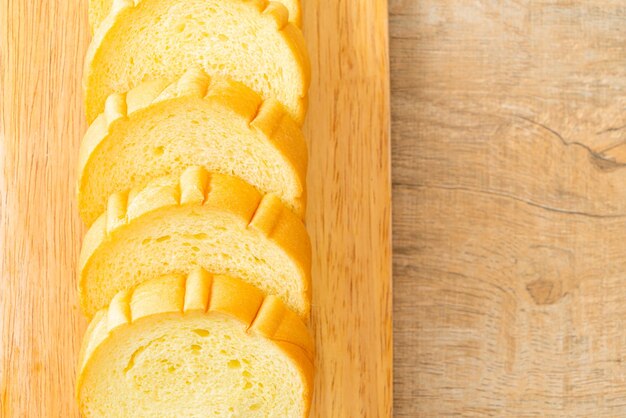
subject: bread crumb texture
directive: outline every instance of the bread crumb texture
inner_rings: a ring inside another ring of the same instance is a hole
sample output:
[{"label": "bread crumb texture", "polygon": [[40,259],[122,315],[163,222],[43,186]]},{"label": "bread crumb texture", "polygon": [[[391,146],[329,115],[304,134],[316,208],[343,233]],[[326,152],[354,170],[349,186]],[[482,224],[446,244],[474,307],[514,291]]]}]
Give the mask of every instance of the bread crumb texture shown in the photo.
[{"label": "bread crumb texture", "polygon": [[306,98],[310,80],[310,64],[301,30],[289,21],[287,9],[281,4],[260,0],[142,0],[136,4],[129,0],[117,2],[95,32],[87,53],[83,80],[88,121],[92,122],[103,110],[108,96],[130,90],[143,81],[158,78],[174,80],[196,64],[212,76],[226,76],[244,84],[266,99],[272,97],[282,103],[297,123],[302,123],[306,110]]},{"label": "bread crumb texture", "polygon": [[82,140],[79,156],[78,200],[81,217],[89,227],[105,209],[108,196],[135,187],[143,187],[156,178],[168,176],[179,177],[187,167],[194,165],[203,166],[210,171],[238,176],[264,193],[274,193],[299,217],[304,218],[307,159],[306,142],[301,130],[277,100],[264,99],[240,83],[221,77],[212,78],[201,68],[195,67],[186,71],[181,78],[171,83],[161,79],[144,82],[126,93],[115,93],[107,98],[105,109],[90,126]]},{"label": "bread crumb texture", "polygon": [[304,223],[296,216],[273,194],[262,195],[257,190],[240,179],[226,175],[211,173],[201,167],[189,167],[177,180],[168,178],[157,180],[144,189],[115,194],[109,198],[106,212],[99,217],[86,234],[81,252],[79,288],[82,307],[87,317],[106,306],[117,292],[133,287],[150,278],[169,273],[184,273],[197,265],[217,274],[230,274],[254,285],[266,293],[280,297],[286,305],[304,318],[308,318],[310,310],[310,287],[311,245]]},{"label": "bread crumb texture", "polygon": [[203,269],[195,268],[187,275],[167,275],[149,280],[134,288],[118,293],[107,309],[99,311],[90,324],[81,349],[77,387],[77,393],[81,412],[88,417],[306,417],[310,408],[313,373],[313,342],[306,325],[277,298],[264,296],[263,292],[251,285],[233,277],[210,274]]},{"label": "bread crumb texture", "polygon": [[[114,0],[89,0],[89,24],[92,31],[97,30],[104,19],[110,12]],[[299,27],[301,26],[301,5],[299,0],[276,0],[285,6],[288,12],[289,20]],[[135,4],[136,4],[143,0],[135,0]]]}]

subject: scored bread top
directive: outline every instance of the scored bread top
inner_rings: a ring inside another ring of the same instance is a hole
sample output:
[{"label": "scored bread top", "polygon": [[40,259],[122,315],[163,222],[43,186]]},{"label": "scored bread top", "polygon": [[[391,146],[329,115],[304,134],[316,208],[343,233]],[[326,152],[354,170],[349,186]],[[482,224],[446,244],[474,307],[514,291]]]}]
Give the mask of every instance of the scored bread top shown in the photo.
[{"label": "scored bread top", "polygon": [[[103,19],[107,16],[111,9],[113,4],[116,0],[89,0],[89,23],[92,33],[99,27]],[[299,0],[277,0],[285,6],[289,13],[289,20],[301,28],[301,6]],[[137,5],[141,0],[135,0]]]},{"label": "scored bread top", "polygon": [[274,194],[261,195],[258,191],[238,178],[209,172],[201,167],[189,167],[177,180],[165,179],[163,184],[160,180],[141,190],[134,189],[128,192],[114,194],[109,198],[107,211],[101,215],[87,232],[84,239],[79,261],[81,302],[84,312],[89,316],[95,313],[85,295],[86,281],[91,278],[89,269],[91,260],[100,248],[116,239],[116,233],[133,224],[133,221],[168,208],[178,207],[185,205],[202,207],[212,212],[227,214],[239,227],[259,233],[284,253],[297,266],[298,276],[294,278],[302,288],[304,305],[297,312],[307,318],[309,313],[311,289],[310,282],[311,254],[311,246],[307,231],[302,221],[283,205]]},{"label": "scored bread top", "polygon": [[[123,327],[133,327],[165,315],[180,315],[183,320],[188,315],[204,315],[223,314],[240,321],[245,327],[247,333],[259,335],[271,341],[292,360],[307,383],[305,397],[310,405],[314,368],[314,345],[312,337],[307,327],[299,317],[274,296],[264,296],[262,292],[253,286],[233,277],[222,275],[213,275],[200,268],[196,268],[188,274],[166,275],[146,281],[134,288],[123,291],[114,296],[108,308],[100,310],[92,320],[84,337],[79,356],[77,385],[76,394],[80,393],[86,371],[90,367],[100,367],[90,363],[98,349],[108,339],[115,338],[116,331]],[[157,321],[153,326],[159,326]]]},{"label": "scored bread top", "polygon": [[114,5],[95,33],[86,55],[83,82],[87,120],[91,123],[103,110],[106,98],[112,93],[128,91],[143,81],[157,78],[176,79],[190,66],[201,65],[208,74],[228,76],[246,85],[266,98],[274,97],[283,104],[297,123],[301,125],[306,112],[308,87],[310,82],[310,62],[302,34],[299,28],[288,21],[288,11],[282,4],[261,0],[195,0],[142,0],[138,6],[131,0],[118,0]]},{"label": "scored bread top", "polygon": [[[211,78],[200,67],[193,67],[173,83],[160,79],[144,82],[126,93],[115,93],[108,97],[104,110],[89,127],[81,144],[79,155],[78,198],[80,215],[86,224],[91,225],[104,209],[109,195],[128,188],[145,186],[149,180],[168,175],[179,175],[184,166],[201,164],[211,171],[237,175],[263,192],[275,192],[300,218],[304,217],[306,202],[305,188],[307,161],[307,147],[302,131],[286,112],[283,106],[274,99],[263,100],[260,96],[240,83],[224,78]],[[211,118],[205,123],[185,120],[191,109],[198,109]],[[230,148],[234,158],[207,158],[207,154],[222,154],[225,147]],[[132,149],[142,150],[159,140],[153,148],[161,152],[137,155]],[[241,130],[242,134],[223,135],[228,126]],[[236,137],[249,143],[248,147],[236,146]],[[170,128],[172,116],[181,120]],[[157,163],[140,164],[146,158]],[[118,155],[121,146],[127,151],[124,155]],[[180,133],[174,132],[178,126],[185,131]],[[115,155],[109,155],[114,149],[119,149]],[[134,148],[129,148],[128,143],[133,143]]]}]

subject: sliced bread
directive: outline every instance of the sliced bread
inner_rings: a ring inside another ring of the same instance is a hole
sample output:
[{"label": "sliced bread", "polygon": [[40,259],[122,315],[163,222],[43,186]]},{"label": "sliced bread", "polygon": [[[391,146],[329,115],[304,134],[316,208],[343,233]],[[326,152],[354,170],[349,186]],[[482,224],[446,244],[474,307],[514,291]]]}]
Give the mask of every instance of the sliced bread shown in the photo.
[{"label": "sliced bread", "polygon": [[[92,32],[98,29],[98,28],[107,15],[108,15],[115,0],[89,0],[89,22]],[[277,0],[287,8],[289,15],[289,20],[300,27],[301,25],[301,8],[299,0]],[[135,0],[136,4],[143,0]]]},{"label": "sliced bread", "polygon": [[263,292],[240,280],[225,276],[213,275],[197,268],[188,275],[171,275],[159,277],[117,294],[107,309],[99,311],[91,323],[85,336],[80,354],[77,384],[77,395],[81,411],[85,417],[155,417],[268,417],[307,418],[311,400],[313,371],[313,343],[305,324],[278,299],[272,296],[264,297]]},{"label": "sliced bread", "polygon": [[107,100],[104,113],[98,116],[89,128],[81,144],[79,159],[78,203],[80,215],[88,226],[105,210],[107,199],[111,194],[136,187],[143,187],[156,178],[172,175],[178,177],[187,166],[200,165],[213,172],[236,175],[265,193],[273,192],[300,217],[304,217],[307,156],[306,143],[301,130],[275,99],[264,100],[244,85],[227,79],[210,79],[202,69],[190,69],[179,80],[169,85],[165,80],[147,81],[125,94],[114,93]]},{"label": "sliced bread", "polygon": [[82,307],[88,317],[105,306],[116,293],[134,286],[150,278],[164,274],[185,272],[197,265],[217,274],[230,274],[251,283],[268,294],[277,295],[293,310],[303,317],[308,317],[310,306],[310,280],[311,246],[304,224],[273,194],[262,195],[253,187],[235,177],[207,172],[203,167],[190,167],[177,179],[159,179],[142,190],[113,194],[108,202],[107,211],[99,217],[86,234],[80,256],[80,274],[79,287]]},{"label": "sliced bread", "polygon": [[300,29],[288,21],[288,11],[282,4],[259,0],[142,0],[137,5],[131,0],[117,0],[97,30],[87,52],[84,75],[84,82],[87,118],[90,123],[103,111],[107,97],[113,93],[127,91],[148,79],[161,78],[174,80],[194,65],[199,65],[209,74],[227,76],[246,85],[266,98],[274,97],[284,105],[297,123],[302,124],[306,109],[306,96],[310,80],[310,64]]}]

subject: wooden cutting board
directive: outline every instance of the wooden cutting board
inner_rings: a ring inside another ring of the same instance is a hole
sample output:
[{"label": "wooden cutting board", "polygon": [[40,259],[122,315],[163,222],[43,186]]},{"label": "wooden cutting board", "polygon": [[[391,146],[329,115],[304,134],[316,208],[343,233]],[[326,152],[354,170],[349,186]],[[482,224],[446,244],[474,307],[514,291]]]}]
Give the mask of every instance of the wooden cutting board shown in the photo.
[{"label": "wooden cutting board", "polygon": [[449,0],[390,0],[394,191],[394,229],[395,417],[626,417],[626,3],[622,0]]},{"label": "wooden cutting board", "polygon": [[[0,65],[2,72],[0,91],[0,255],[0,417],[73,417],[78,415],[73,395],[78,348],[86,323],[79,310],[76,289],[76,265],[83,229],[77,215],[74,191],[78,146],[86,127],[82,108],[81,69],[89,38],[86,15],[86,1],[2,0],[0,11]],[[391,309],[390,192],[387,21],[387,3],[380,0],[305,0],[304,5],[304,27],[312,60],[313,80],[310,92],[310,111],[305,130],[309,140],[310,158],[308,224],[314,247],[314,294],[312,324],[316,335],[318,372],[312,417],[386,417],[391,415]]]}]

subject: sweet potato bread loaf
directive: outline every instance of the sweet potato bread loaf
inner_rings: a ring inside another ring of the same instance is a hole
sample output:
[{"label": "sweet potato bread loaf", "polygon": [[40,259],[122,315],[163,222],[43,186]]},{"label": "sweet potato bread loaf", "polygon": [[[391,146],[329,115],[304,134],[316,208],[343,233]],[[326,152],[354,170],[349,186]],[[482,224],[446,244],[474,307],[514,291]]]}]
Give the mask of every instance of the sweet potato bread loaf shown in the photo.
[{"label": "sweet potato bread loaf", "polygon": [[233,275],[251,283],[265,292],[280,297],[288,307],[304,317],[308,317],[310,306],[310,278],[311,250],[309,238],[303,223],[273,194],[262,195],[251,186],[236,177],[211,173],[200,167],[190,167],[175,181],[168,178],[153,183],[142,190],[116,194],[109,199],[107,211],[99,217],[86,234],[81,252],[79,287],[82,307],[87,316],[106,306],[117,292],[134,286],[150,278],[164,274],[185,272],[195,266],[201,266],[214,273]]},{"label": "sweet potato bread loaf", "polygon": [[278,299],[272,296],[264,297],[263,292],[240,280],[226,276],[212,275],[201,269],[195,269],[188,275],[171,275],[155,278],[115,295],[108,308],[98,312],[87,330],[80,355],[77,392],[81,412],[88,418],[99,417],[117,418],[138,417],[268,417],[307,418],[311,399],[313,371],[313,343],[305,324]]},{"label": "sweet potato bread loaf", "polygon": [[136,4],[131,0],[117,0],[95,33],[87,53],[84,75],[84,84],[87,118],[90,123],[103,111],[106,99],[113,93],[125,92],[137,86],[140,82],[155,78],[176,79],[192,66],[199,65],[211,76],[218,75],[229,77],[246,85],[266,98],[273,97],[283,104],[297,123],[302,123],[306,108],[306,97],[310,80],[310,64],[300,29],[288,21],[288,11],[282,4],[259,0],[142,0]]},{"label": "sweet potato bread loaf", "polygon": [[213,172],[231,174],[241,178],[264,193],[272,192],[300,217],[304,217],[307,156],[306,143],[301,130],[276,99],[265,100],[244,85],[225,78],[212,79],[200,68],[189,69],[179,80],[171,83],[163,79],[142,83],[127,93],[115,93],[107,99],[105,109],[90,126],[82,142],[79,157],[78,205],[81,216],[88,226],[106,209],[106,201],[111,194],[137,187],[143,187],[156,178],[172,175],[178,177],[188,166],[201,165]]}]

